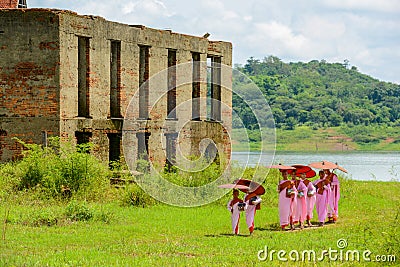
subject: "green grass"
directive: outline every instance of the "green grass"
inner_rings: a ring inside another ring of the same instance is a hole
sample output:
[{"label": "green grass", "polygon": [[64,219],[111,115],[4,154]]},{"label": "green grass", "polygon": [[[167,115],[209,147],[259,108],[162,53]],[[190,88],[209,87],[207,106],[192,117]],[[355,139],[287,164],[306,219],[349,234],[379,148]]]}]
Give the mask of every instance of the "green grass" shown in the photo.
[{"label": "green grass", "polygon": [[[22,200],[29,192],[1,199],[0,210],[2,240],[0,240],[0,266],[242,266],[313,265],[312,263],[286,262],[278,261],[275,254],[274,260],[261,262],[257,259],[257,252],[266,247],[270,250],[304,250],[312,249],[319,253],[325,249],[337,249],[336,242],[343,237],[349,245],[345,250],[370,250],[373,255],[396,255],[398,265],[400,261],[400,182],[364,182],[341,179],[342,197],[340,202],[339,221],[333,225],[300,231],[279,231],[276,187],[277,173],[271,172],[266,181],[265,185],[267,192],[263,199],[262,209],[256,214],[256,229],[253,235],[249,237],[243,215],[240,222],[241,236],[231,236],[229,212],[224,208],[229,195],[209,205],[195,208],[182,208],[158,204],[144,208],[122,206],[118,201],[102,202],[83,202],[93,215],[89,221],[73,221],[66,217],[67,203],[53,201],[30,204]],[[330,262],[326,259],[316,265],[360,266],[377,264],[362,262]],[[38,218],[56,218],[57,222],[48,226],[44,224],[35,224]],[[8,211],[8,220],[4,223]]]},{"label": "green grass", "polygon": [[[266,248],[270,251],[313,250],[319,254],[328,249],[337,249],[337,240],[344,238],[348,243],[347,250],[372,251],[373,255],[395,255],[398,264],[400,253],[400,182],[364,182],[341,179],[342,196],[340,204],[340,216],[337,224],[324,227],[291,232],[279,231],[276,185],[281,175],[278,170],[270,170],[264,184],[267,193],[263,196],[262,210],[256,214],[256,232],[249,237],[243,215],[240,224],[241,236],[232,236],[230,226],[230,213],[224,208],[230,196],[226,195],[213,203],[198,208],[180,208],[158,203],[135,184],[130,184],[117,188],[111,186],[109,178],[121,173],[109,172],[106,164],[97,160],[90,154],[77,152],[74,148],[57,153],[53,149],[31,145],[31,152],[21,161],[0,165],[0,266],[224,266],[319,265],[362,266],[374,263],[346,261],[342,262],[330,262],[325,256],[325,261],[316,263],[280,262],[276,254],[273,261],[260,262],[257,256],[258,252]],[[231,177],[251,178],[255,172],[258,180],[267,174],[267,170],[248,168],[242,173],[238,168],[232,167]],[[194,178],[188,174],[177,172],[167,177],[179,185],[191,186]],[[217,171],[214,166],[196,174],[195,184],[200,185],[209,180]],[[70,195],[65,195],[61,189],[65,185],[71,189]],[[321,136],[328,136],[332,132],[320,132]],[[302,140],[299,134],[296,139]]]}]

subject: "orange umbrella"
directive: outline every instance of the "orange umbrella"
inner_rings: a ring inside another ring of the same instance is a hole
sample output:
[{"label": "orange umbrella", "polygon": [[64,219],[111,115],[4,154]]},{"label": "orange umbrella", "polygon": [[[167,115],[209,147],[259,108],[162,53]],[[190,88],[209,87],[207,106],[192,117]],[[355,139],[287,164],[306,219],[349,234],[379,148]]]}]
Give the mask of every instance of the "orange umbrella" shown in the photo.
[{"label": "orange umbrella", "polygon": [[323,160],[325,161],[314,162],[309,164],[308,166],[313,168],[320,169],[337,169],[338,167],[338,165],[334,163],[327,161]]}]

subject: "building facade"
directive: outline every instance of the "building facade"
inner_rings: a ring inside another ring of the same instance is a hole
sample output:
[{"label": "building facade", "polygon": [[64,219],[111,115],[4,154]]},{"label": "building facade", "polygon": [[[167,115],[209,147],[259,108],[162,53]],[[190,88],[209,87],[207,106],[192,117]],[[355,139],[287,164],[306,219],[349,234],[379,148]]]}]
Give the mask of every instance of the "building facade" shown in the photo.
[{"label": "building facade", "polygon": [[0,0],[0,8],[27,8],[27,5],[26,0]]},{"label": "building facade", "polygon": [[[199,155],[205,140],[211,140],[219,154],[230,158],[230,135],[232,112],[231,72],[222,66],[232,66],[232,46],[229,42],[211,41],[206,38],[180,34],[167,30],[158,30],[139,25],[129,25],[108,21],[100,17],[80,15],[66,10],[6,8],[0,10],[0,161],[12,160],[19,156],[22,148],[12,137],[16,137],[27,142],[46,144],[48,136],[60,136],[62,140],[71,140],[77,143],[94,142],[95,154],[104,160],[118,160],[123,154],[123,146],[129,146],[129,157],[148,159],[160,166],[173,163],[181,156]],[[124,128],[131,134],[126,137],[126,144],[122,143]]]}]

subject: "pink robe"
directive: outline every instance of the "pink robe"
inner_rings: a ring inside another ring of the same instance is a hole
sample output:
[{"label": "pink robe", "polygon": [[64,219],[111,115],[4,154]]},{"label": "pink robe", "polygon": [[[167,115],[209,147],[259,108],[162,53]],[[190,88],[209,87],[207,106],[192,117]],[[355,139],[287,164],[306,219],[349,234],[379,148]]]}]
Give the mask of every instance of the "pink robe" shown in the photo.
[{"label": "pink robe", "polygon": [[300,181],[297,187],[297,191],[300,192],[302,191],[304,194],[305,195],[301,197],[300,198],[298,193],[297,195],[297,205],[296,220],[297,220],[301,223],[302,223],[306,220],[307,210],[306,200],[307,192],[307,188],[303,181]]},{"label": "pink robe", "polygon": [[297,215],[297,197],[298,193],[296,188],[294,186],[293,188],[295,191],[294,197],[292,198],[291,199],[290,210],[290,214],[289,219],[290,217],[290,223],[293,224],[298,222],[299,220],[298,216]]},{"label": "pink robe", "polygon": [[231,221],[233,234],[239,234],[239,228],[240,212],[238,208],[238,203],[240,202],[235,203],[232,207],[231,204],[232,200],[230,200],[227,205],[228,210],[231,212]]},{"label": "pink robe", "polygon": [[340,186],[338,178],[335,174],[333,177],[333,179],[331,185],[331,197],[332,201],[331,201],[333,209],[333,215],[334,219],[338,217],[338,205],[340,197]]},{"label": "pink robe", "polygon": [[[285,227],[291,223],[291,217],[293,213],[294,215],[294,201],[297,197],[295,196],[291,198],[286,197],[286,189],[283,189],[283,190],[279,192],[279,187],[278,185],[279,199],[279,210],[280,226]],[[281,180],[279,184],[280,185],[288,180]]]},{"label": "pink robe", "polygon": [[330,190],[328,196],[329,194],[328,201],[328,212],[327,216],[330,218],[332,218],[336,219],[338,215],[338,203],[340,196],[339,188],[339,184],[338,177],[335,175],[337,174],[331,173],[333,174],[332,179],[332,181],[330,185]]},{"label": "pink robe", "polygon": [[[326,185],[322,195],[317,192],[316,197],[316,208],[319,222],[325,222],[327,216],[328,210],[328,203],[330,195],[330,186],[328,185]],[[319,179],[314,182],[315,185],[321,181],[321,179]]]},{"label": "pink robe", "polygon": [[[245,214],[246,216],[246,223],[248,227],[250,233],[252,233],[254,230],[254,220],[256,212],[257,205],[254,205],[250,204],[250,199],[246,201],[245,200],[246,206]],[[244,199],[246,199],[247,195],[245,195]]]},{"label": "pink robe", "polygon": [[306,203],[307,211],[306,218],[307,220],[311,220],[313,217],[313,212],[316,200],[316,190],[314,186],[310,181],[307,187],[307,193],[308,191],[310,193],[314,192],[314,195],[310,196],[308,196],[308,193],[306,195]]}]

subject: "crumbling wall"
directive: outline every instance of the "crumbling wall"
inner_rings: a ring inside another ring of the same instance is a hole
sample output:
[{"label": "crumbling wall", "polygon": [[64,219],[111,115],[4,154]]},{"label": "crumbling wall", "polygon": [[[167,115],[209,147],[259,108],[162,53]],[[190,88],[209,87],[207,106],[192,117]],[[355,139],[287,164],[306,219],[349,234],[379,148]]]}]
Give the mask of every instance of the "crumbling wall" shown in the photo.
[{"label": "crumbling wall", "polygon": [[[221,111],[221,119],[224,123],[224,130],[217,122],[207,122],[207,65],[200,66],[199,119],[195,124],[191,125],[192,115],[192,84],[193,74],[191,68],[176,68],[176,118],[167,118],[167,81],[168,51],[173,50],[176,54],[176,64],[191,63],[193,59],[193,53],[198,53],[202,62],[206,62],[208,56],[219,56],[222,63],[230,66],[232,62],[232,45],[226,42],[212,42],[205,38],[174,33],[166,30],[159,30],[107,21],[101,17],[91,16],[82,16],[70,11],[41,9],[14,10],[0,11],[0,42],[0,51],[8,56],[0,58],[1,92],[0,116],[9,120],[0,120],[6,129],[0,128],[0,144],[3,155],[11,153],[5,152],[11,144],[6,142],[13,133],[13,118],[30,118],[30,123],[18,129],[18,135],[29,133],[33,142],[40,142],[42,130],[59,135],[64,140],[76,140],[77,132],[88,136],[95,145],[95,154],[105,160],[109,159],[109,134],[122,134],[123,119],[129,114],[135,122],[135,131],[148,134],[149,158],[161,167],[165,162],[165,149],[166,134],[175,134],[185,127],[185,132],[180,139],[181,148],[187,155],[195,152],[200,137],[211,135],[221,144],[221,151],[227,152],[230,148],[229,140],[225,137],[231,126],[231,92],[221,87],[221,100],[224,104]],[[165,79],[158,86],[153,80],[149,81],[148,103],[148,118],[140,118],[139,102],[140,70],[140,48],[147,47],[146,76],[153,77],[164,70]],[[111,82],[112,71],[111,48],[113,42],[117,42],[119,53],[118,71],[112,74],[118,77],[118,82]],[[111,84],[118,84],[119,112],[111,113]],[[228,71],[221,76],[226,88],[230,88],[231,77]],[[131,145],[137,150],[139,146],[137,138],[131,138]],[[132,110],[127,111],[127,107],[132,102]],[[35,118],[42,118],[36,123]]]},{"label": "crumbling wall", "polygon": [[0,0],[0,8],[17,8],[18,6],[18,0]]},{"label": "crumbling wall", "polygon": [[43,143],[42,132],[58,135],[59,131],[58,121],[59,117],[59,68],[60,62],[59,58],[58,19],[56,15],[51,13],[44,14],[39,11],[33,10],[27,13],[20,9],[6,10],[2,9],[0,15],[0,130],[4,133],[1,138],[1,161],[13,159],[21,152],[21,147],[13,140],[13,136],[28,142]]}]

